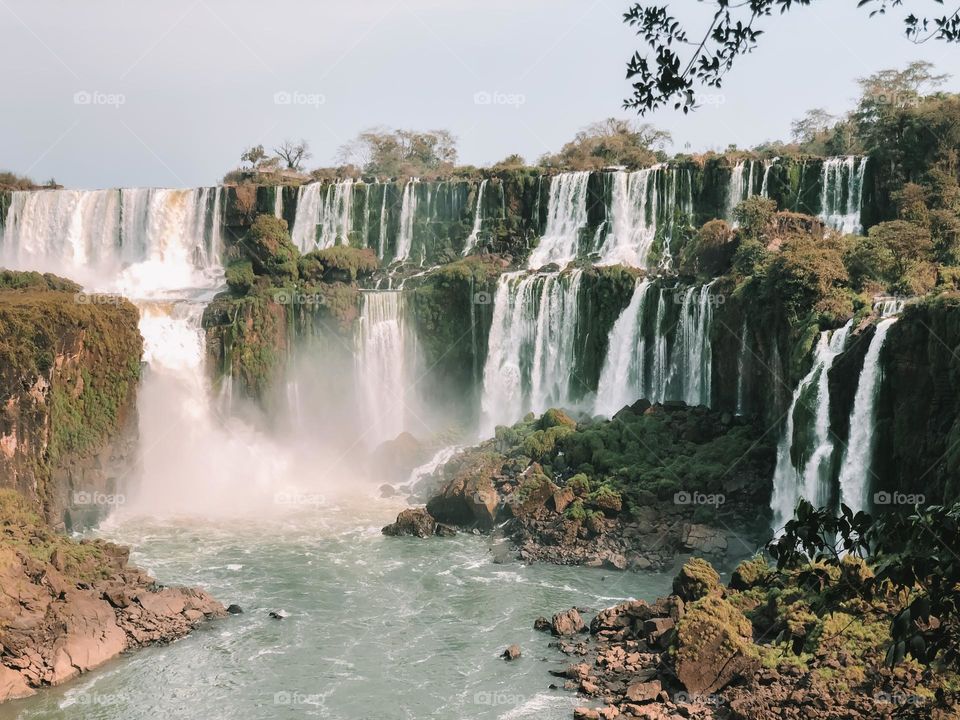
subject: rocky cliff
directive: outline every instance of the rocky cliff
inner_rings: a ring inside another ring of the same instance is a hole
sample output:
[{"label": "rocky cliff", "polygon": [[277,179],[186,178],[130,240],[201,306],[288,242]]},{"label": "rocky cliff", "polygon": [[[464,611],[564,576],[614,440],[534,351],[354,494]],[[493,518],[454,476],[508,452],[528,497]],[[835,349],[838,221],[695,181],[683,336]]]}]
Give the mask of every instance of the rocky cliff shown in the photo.
[{"label": "rocky cliff", "polygon": [[136,431],[135,390],[139,378],[142,343],[137,327],[137,309],[125,300],[113,297],[86,295],[73,283],[46,274],[1,272],[0,281],[0,485],[20,491],[52,526],[71,528],[85,524],[109,509],[110,499],[123,491],[118,481],[128,473],[135,456]]}]

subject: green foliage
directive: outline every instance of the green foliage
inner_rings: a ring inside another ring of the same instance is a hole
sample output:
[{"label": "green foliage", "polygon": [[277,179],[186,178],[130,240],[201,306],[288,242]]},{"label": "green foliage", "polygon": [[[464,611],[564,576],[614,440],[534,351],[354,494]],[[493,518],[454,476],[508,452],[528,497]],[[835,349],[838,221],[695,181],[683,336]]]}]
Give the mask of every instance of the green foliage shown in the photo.
[{"label": "green foliage", "polygon": [[777,210],[777,204],[773,199],[757,196],[751,196],[740,203],[734,210],[734,216],[739,226],[740,233],[742,238],[756,240],[761,238],[770,228]]},{"label": "green foliage", "polygon": [[844,262],[854,289],[861,291],[865,289],[872,283],[887,287],[891,284],[895,276],[894,262],[894,256],[882,239],[874,235],[853,238],[850,246],[844,254]]},{"label": "green foliage", "polygon": [[870,229],[869,234],[878,244],[886,248],[893,259],[893,269],[897,278],[903,278],[911,267],[919,263],[928,261],[932,258],[933,244],[930,231],[926,228],[909,221],[901,220],[896,220],[878,224]]},{"label": "green foliage", "polygon": [[355,282],[358,278],[370,275],[381,266],[374,250],[367,248],[356,248],[345,245],[336,245],[331,247],[312,251],[300,258],[299,268],[301,276],[306,280],[317,280],[322,278],[327,281],[338,280],[345,282]]},{"label": "green foliage", "polygon": [[576,428],[576,422],[572,419],[562,410],[551,408],[544,413],[540,420],[540,425],[541,429],[546,430],[556,427]]},{"label": "green foliage", "polygon": [[388,177],[433,177],[450,171],[456,163],[457,157],[456,138],[447,130],[434,130],[422,132],[407,130],[390,130],[383,128],[373,128],[360,133],[357,138],[339,148],[338,159],[342,162],[361,167],[366,174]]},{"label": "green foliage", "polygon": [[239,295],[245,295],[253,288],[255,281],[255,276],[252,263],[249,259],[242,259],[231,262],[226,266],[225,275],[226,282],[231,291]]},{"label": "green foliage", "polygon": [[728,270],[736,248],[735,233],[725,220],[712,220],[703,225],[692,240],[684,246],[681,256],[680,268],[683,273],[696,276],[701,275],[712,277],[719,276]]},{"label": "green foliage", "polygon": [[254,221],[244,240],[240,245],[240,250],[251,260],[254,272],[259,275],[266,275],[279,284],[294,281],[298,278],[298,267],[299,251],[290,240],[286,220],[266,214],[259,214]]},{"label": "green foliage", "polygon": [[538,163],[543,167],[567,170],[596,170],[611,166],[625,166],[633,169],[646,167],[663,158],[662,151],[672,138],[669,132],[659,130],[648,124],[639,124],[626,120],[610,118],[604,121],[589,125],[578,132],[573,141],[565,144],[559,153],[542,157]]}]

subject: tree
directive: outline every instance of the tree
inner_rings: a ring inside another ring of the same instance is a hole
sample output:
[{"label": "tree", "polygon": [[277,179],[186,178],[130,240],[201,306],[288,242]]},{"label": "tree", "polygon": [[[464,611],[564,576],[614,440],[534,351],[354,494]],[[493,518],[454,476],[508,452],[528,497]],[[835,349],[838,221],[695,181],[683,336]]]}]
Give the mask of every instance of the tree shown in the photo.
[{"label": "tree", "polygon": [[254,170],[267,160],[268,156],[262,144],[260,144],[246,149],[242,154],[240,159],[242,163],[248,163]]},{"label": "tree", "polygon": [[[632,81],[633,95],[624,101],[624,106],[642,114],[670,104],[686,113],[697,107],[695,86],[719,88],[738,58],[755,50],[763,31],[759,27],[762,19],[769,18],[776,9],[782,15],[797,6],[810,6],[814,0],[752,0],[733,4],[728,0],[701,0],[715,9],[708,27],[692,34],[677,18],[669,13],[669,6],[636,3],[624,14],[624,22],[634,28],[654,57],[635,52],[627,64],[627,79]],[[960,9],[951,13],[932,17],[917,16],[912,13],[903,18],[906,37],[917,44],[935,39],[960,43]],[[870,16],[887,13],[888,8],[901,6],[904,0],[860,0],[859,5],[870,7]]]},{"label": "tree", "polygon": [[371,128],[361,133],[352,141],[340,147],[337,161],[362,167],[365,173],[388,177],[407,176],[426,176],[442,174],[452,169],[457,159],[456,138],[447,130],[416,131],[408,130],[391,130],[383,128]]},{"label": "tree", "polygon": [[571,142],[565,144],[559,153],[542,157],[539,163],[543,166],[577,170],[594,170],[613,165],[621,165],[634,168],[647,166],[661,159],[659,154],[672,139],[669,132],[658,129],[647,123],[640,124],[630,120],[609,118],[603,121],[589,125],[579,131]]},{"label": "tree", "polygon": [[838,119],[822,108],[816,108],[807,111],[802,118],[794,121],[791,125],[791,133],[793,140],[801,144],[814,142],[821,135],[830,129]]},{"label": "tree", "polygon": [[889,250],[893,258],[893,268],[899,278],[903,278],[907,273],[908,269],[915,263],[928,260],[933,248],[930,230],[903,220],[896,220],[878,224],[869,229],[869,236],[876,239]]},{"label": "tree", "polygon": [[286,164],[287,169],[292,170],[301,171],[303,162],[312,157],[307,140],[302,140],[298,143],[294,143],[286,139],[280,147],[274,149],[275,155]]}]

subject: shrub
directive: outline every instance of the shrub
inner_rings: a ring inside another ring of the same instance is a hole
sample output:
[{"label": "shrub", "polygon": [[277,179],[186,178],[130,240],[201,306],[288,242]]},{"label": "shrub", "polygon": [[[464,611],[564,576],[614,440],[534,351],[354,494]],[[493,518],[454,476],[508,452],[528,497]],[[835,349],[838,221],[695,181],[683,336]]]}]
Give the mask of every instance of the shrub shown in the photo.
[{"label": "shrub", "polygon": [[240,248],[252,262],[255,274],[267,275],[281,283],[297,279],[298,275],[297,263],[300,253],[290,240],[286,221],[268,214],[262,214],[257,216]]},{"label": "shrub", "polygon": [[245,295],[253,288],[255,277],[252,262],[247,259],[241,259],[230,263],[227,267],[225,273],[227,286],[235,293],[241,295]]}]

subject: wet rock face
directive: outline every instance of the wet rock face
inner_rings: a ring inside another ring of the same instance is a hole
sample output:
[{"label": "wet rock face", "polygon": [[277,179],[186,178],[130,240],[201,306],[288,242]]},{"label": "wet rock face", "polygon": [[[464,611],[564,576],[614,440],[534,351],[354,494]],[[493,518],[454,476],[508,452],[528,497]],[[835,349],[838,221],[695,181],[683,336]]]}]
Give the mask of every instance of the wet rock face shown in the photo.
[{"label": "wet rock face", "polygon": [[104,544],[105,564],[98,567],[98,573],[108,576],[94,582],[80,581],[62,572],[52,563],[40,562],[21,552],[6,548],[0,551],[0,639],[4,651],[0,666],[0,701],[33,694],[40,686],[61,684],[112,659],[124,651],[152,643],[173,641],[187,634],[202,621],[225,615],[225,608],[207,593],[199,589],[157,586],[153,578],[138,569],[128,566],[126,549]]},{"label": "wet rock face", "polygon": [[425,508],[410,508],[402,511],[398,516],[396,522],[383,528],[382,533],[388,536],[410,536],[424,538],[434,535],[437,530],[437,522]]}]

